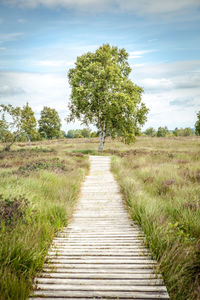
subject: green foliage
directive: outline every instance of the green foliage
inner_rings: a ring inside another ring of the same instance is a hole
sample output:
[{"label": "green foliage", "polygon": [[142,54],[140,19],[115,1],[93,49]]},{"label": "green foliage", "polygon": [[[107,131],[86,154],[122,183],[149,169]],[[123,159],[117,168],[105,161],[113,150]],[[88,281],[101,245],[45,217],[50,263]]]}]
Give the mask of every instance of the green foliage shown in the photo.
[{"label": "green foliage", "polygon": [[196,135],[200,135],[200,110],[197,114],[197,120],[195,124],[195,133]]},{"label": "green foliage", "polygon": [[20,195],[18,196],[13,197],[12,195],[8,197],[4,197],[3,195],[0,195],[0,216],[1,222],[2,222],[6,225],[13,225],[16,221],[20,219],[24,221],[25,221],[25,218],[27,210],[29,203],[27,199],[23,196]]},{"label": "green foliage", "polygon": [[27,102],[26,105],[22,108],[21,115],[21,127],[24,132],[25,132],[28,137],[28,140],[36,140],[37,138],[37,133],[36,129],[37,123],[36,119],[33,111]]},{"label": "green foliage", "polygon": [[145,135],[149,136],[153,136],[151,137],[156,136],[156,132],[154,128],[153,127],[149,127],[151,128],[146,129],[145,133],[144,131]]},{"label": "green foliage", "polygon": [[68,121],[71,121],[77,118],[85,125],[93,124],[97,127],[100,133],[100,150],[103,150],[103,144],[107,135],[110,135],[114,138],[118,136],[126,143],[133,142],[139,127],[145,123],[148,110],[145,105],[141,101],[142,88],[134,84],[128,77],[131,71],[128,61],[128,53],[123,49],[118,49],[107,44],[100,47],[93,53],[89,52],[77,58],[76,64],[75,68],[70,69],[68,76],[70,84],[72,88],[71,101],[69,108],[71,112]]},{"label": "green foliage", "polygon": [[69,130],[67,133],[66,137],[69,138],[89,138],[91,134],[91,130],[89,128],[85,128],[83,129]]},{"label": "green foliage", "polygon": [[50,108],[45,106],[41,112],[41,116],[39,122],[39,131],[40,133],[43,137],[48,139],[59,138],[61,133],[61,121],[58,114],[55,109]]},{"label": "green foliage", "polygon": [[[11,104],[7,105],[1,105],[0,108],[1,117],[0,122],[0,139],[3,143],[4,142],[9,144],[5,147],[5,150],[9,150],[13,143],[17,140],[27,141],[28,140],[36,140],[39,138],[37,133],[36,128],[37,123],[35,118],[34,113],[28,103],[22,108],[12,106]],[[5,116],[6,114],[7,118]]]},{"label": "green foliage", "polygon": [[32,162],[18,168],[18,170],[14,171],[13,170],[13,174],[28,176],[29,175],[33,172],[38,172],[42,170],[52,170],[60,172],[61,171],[67,171],[67,167],[65,164],[65,162],[61,161],[59,159],[47,160],[43,160],[40,160]]},{"label": "green foliage", "polygon": [[159,127],[157,131],[157,135],[156,133],[157,137],[165,137],[169,132],[166,126],[164,127]]},{"label": "green foliage", "polygon": [[[3,134],[3,138],[5,142],[8,142],[8,144],[5,148],[5,150],[9,151],[12,145],[20,135],[24,133],[24,129],[22,127],[22,109],[19,107],[14,107],[10,104],[6,105],[1,104],[3,105],[0,105],[1,121],[1,130]],[[7,121],[5,117],[5,114],[9,116],[8,117],[9,120]],[[13,133],[10,135],[11,130]]]},{"label": "green foliage", "polygon": [[175,130],[173,131],[173,135],[176,136],[192,136],[193,134],[193,132],[191,128],[187,127],[188,128],[179,128],[181,129],[175,128]]}]

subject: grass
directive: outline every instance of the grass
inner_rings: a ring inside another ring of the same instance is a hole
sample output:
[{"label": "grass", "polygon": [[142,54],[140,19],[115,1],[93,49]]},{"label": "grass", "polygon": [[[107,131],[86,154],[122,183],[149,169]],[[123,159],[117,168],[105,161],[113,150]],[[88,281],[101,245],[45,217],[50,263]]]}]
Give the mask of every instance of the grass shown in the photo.
[{"label": "grass", "polygon": [[160,269],[162,273],[170,295],[170,299],[175,300],[195,300],[199,299],[200,291],[200,188],[200,139],[196,138],[188,139],[184,138],[172,139],[147,138],[138,140],[133,149],[126,150],[113,158],[112,164],[112,168],[121,187],[122,192],[132,217],[144,230],[146,237],[146,242],[150,249],[154,257],[158,260]]},{"label": "grass", "polygon": [[[159,269],[162,273],[172,300],[199,300],[200,289],[199,285],[200,279],[200,149],[200,139],[196,137],[152,138],[139,137],[134,145],[130,146],[108,139],[105,144],[102,155],[112,155],[112,169],[120,185],[123,196],[131,216],[142,228],[146,236],[146,243],[151,250],[153,257],[159,261]],[[99,139],[64,139],[32,143],[30,147],[25,143],[17,143],[11,152],[6,154],[0,152],[0,202],[4,203],[4,209],[7,213],[1,225],[0,236],[0,291],[1,299],[26,299],[30,291],[33,279],[36,273],[41,270],[45,255],[56,231],[67,224],[73,211],[73,207],[78,194],[81,182],[88,167],[87,155],[97,155]],[[16,216],[12,221],[8,218],[12,215],[13,209]]]},{"label": "grass", "polygon": [[15,149],[9,153],[0,153],[0,215],[1,219],[0,228],[0,300],[27,299],[32,287],[33,279],[42,268],[45,256],[55,233],[57,231],[68,223],[73,210],[74,204],[79,192],[80,184],[88,168],[87,156],[79,157],[70,157],[66,156],[62,142],[59,149],[59,142],[56,149],[51,149],[50,144],[42,145],[42,147],[31,147],[20,148],[20,144],[16,145]]}]

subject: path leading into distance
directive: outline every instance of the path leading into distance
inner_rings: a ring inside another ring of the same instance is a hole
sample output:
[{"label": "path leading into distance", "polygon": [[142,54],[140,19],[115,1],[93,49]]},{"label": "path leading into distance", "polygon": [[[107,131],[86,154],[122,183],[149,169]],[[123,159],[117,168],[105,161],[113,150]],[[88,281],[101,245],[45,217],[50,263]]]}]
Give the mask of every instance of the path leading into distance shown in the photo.
[{"label": "path leading into distance", "polygon": [[90,172],[82,186],[80,199],[77,205],[72,221],[68,227],[67,227],[54,238],[52,246],[48,254],[48,263],[45,263],[43,271],[36,280],[36,286],[30,299],[50,299],[69,299],[73,300],[80,299],[161,299],[169,299],[168,293],[160,275],[155,274],[154,269],[156,265],[156,261],[152,260],[149,251],[145,247],[143,243],[143,234],[138,227],[131,221],[123,204],[118,185],[110,171],[110,158],[103,156],[90,156],[91,165]]}]

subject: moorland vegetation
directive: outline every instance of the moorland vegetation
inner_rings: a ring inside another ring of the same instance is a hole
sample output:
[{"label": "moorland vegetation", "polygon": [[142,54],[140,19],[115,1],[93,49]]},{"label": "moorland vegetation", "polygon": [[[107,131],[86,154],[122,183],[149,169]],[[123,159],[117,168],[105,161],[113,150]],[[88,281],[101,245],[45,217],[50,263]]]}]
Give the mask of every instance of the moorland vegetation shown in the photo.
[{"label": "moorland vegetation", "polygon": [[[112,155],[112,169],[120,185],[125,204],[133,220],[139,224],[146,234],[145,243],[150,249],[153,257],[158,260],[159,269],[162,273],[172,300],[197,300],[199,296],[200,252],[200,167],[200,139],[196,136],[188,137],[138,137],[134,145],[127,145],[109,138],[101,155]],[[0,289],[1,299],[25,299],[30,291],[34,277],[41,269],[49,246],[56,231],[68,224],[77,198],[81,182],[88,169],[88,155],[98,154],[98,138],[79,138],[75,139],[49,140],[27,143],[15,143],[11,152],[0,152],[0,195],[0,214],[1,218],[0,239],[0,259],[1,263],[0,272]]]}]

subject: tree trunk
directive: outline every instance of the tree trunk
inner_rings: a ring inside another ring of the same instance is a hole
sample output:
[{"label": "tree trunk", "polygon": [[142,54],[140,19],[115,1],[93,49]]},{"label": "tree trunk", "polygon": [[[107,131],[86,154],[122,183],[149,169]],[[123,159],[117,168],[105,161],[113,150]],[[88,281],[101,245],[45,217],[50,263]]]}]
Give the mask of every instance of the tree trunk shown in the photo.
[{"label": "tree trunk", "polygon": [[105,124],[104,122],[103,128],[104,129],[100,131],[100,144],[98,150],[98,151],[102,151],[103,149],[104,144],[106,136],[105,128]]},{"label": "tree trunk", "polygon": [[19,135],[15,135],[17,136],[14,136],[13,141],[2,150],[6,151],[10,151],[11,146],[13,145],[16,139]]}]

